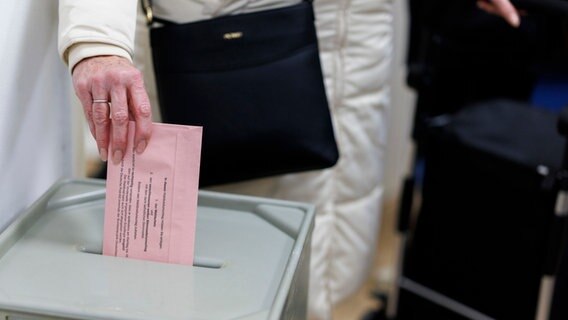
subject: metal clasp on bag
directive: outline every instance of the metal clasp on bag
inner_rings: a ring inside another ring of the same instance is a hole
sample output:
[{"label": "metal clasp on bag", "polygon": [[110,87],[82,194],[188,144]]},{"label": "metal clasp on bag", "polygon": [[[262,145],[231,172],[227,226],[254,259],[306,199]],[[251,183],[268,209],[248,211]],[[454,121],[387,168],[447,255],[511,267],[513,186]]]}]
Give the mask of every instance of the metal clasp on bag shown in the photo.
[{"label": "metal clasp on bag", "polygon": [[141,0],[142,8],[145,14],[146,18],[147,25],[150,26],[153,22],[153,13],[151,0]]},{"label": "metal clasp on bag", "polygon": [[223,37],[224,40],[232,40],[242,38],[243,34],[244,33],[239,31],[237,32],[229,32],[224,34]]}]

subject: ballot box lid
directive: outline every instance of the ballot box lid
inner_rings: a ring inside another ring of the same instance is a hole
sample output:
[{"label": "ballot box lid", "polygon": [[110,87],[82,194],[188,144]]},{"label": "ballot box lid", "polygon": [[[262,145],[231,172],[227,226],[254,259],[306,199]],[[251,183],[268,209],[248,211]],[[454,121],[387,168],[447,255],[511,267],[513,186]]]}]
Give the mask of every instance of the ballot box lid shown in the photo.
[{"label": "ballot box lid", "polygon": [[104,180],[60,180],[0,234],[0,313],[13,312],[50,317],[80,319],[280,319],[300,260],[306,253],[313,226],[314,208],[308,204],[204,191],[200,191],[197,217],[194,266],[187,266],[107,256],[101,255],[105,192]]}]

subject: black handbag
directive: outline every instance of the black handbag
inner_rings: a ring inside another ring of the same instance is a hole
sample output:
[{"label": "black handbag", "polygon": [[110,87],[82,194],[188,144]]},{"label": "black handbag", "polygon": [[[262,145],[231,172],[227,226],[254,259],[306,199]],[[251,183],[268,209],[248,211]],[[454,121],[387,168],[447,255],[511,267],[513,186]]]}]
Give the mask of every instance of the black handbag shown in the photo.
[{"label": "black handbag", "polygon": [[[182,24],[178,24],[154,17],[150,27],[150,40],[162,120],[167,123],[203,126],[203,138],[200,180],[200,187],[276,175],[332,167],[339,157],[321,70],[312,3],[305,1],[295,5],[263,11],[222,17]],[[151,6],[145,6],[147,15],[151,17]]]}]

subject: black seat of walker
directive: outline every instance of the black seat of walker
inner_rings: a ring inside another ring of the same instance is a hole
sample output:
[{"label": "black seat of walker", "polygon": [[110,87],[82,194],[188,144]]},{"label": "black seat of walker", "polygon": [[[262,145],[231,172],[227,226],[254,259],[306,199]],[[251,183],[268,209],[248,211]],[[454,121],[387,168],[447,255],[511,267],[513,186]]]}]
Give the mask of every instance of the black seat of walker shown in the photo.
[{"label": "black seat of walker", "polygon": [[459,144],[494,156],[526,168],[531,167],[545,166],[554,170],[560,168],[565,141],[557,131],[558,114],[548,110],[535,107],[523,102],[502,99],[488,101],[467,106],[452,116],[441,116],[433,119],[431,123],[437,133],[438,139],[440,134],[446,139],[450,139]]}]

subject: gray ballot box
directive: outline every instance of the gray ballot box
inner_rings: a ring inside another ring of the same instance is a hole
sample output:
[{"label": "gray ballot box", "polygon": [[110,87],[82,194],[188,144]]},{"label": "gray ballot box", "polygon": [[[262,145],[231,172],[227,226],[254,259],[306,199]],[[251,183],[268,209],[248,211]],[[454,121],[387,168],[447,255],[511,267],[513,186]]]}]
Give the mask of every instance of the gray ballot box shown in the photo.
[{"label": "gray ballot box", "polygon": [[0,320],[91,319],[200,319],[242,319],[250,320],[271,319],[305,319],[306,313],[310,243],[314,217],[314,207],[308,204],[211,192],[199,191],[194,266],[187,266],[105,256],[101,255],[105,191],[104,180],[65,180],[57,183],[0,234]]}]

